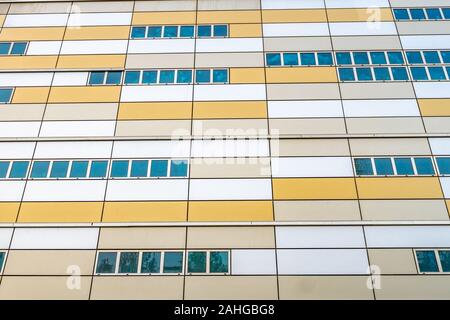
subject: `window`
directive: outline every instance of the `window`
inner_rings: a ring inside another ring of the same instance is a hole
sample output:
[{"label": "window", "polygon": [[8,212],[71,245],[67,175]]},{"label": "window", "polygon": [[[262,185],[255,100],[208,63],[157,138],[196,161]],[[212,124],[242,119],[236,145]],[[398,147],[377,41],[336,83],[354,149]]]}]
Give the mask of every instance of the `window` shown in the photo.
[{"label": "window", "polygon": [[440,174],[450,174],[450,157],[444,157],[446,158],[441,157],[437,157],[436,159],[437,165],[439,169]]},{"label": "window", "polygon": [[163,37],[166,38],[174,38],[178,36],[178,26],[165,26],[164,29]]},{"label": "window", "polygon": [[[298,54],[296,53],[283,53],[283,59],[284,65],[289,66],[299,65]],[[303,61],[302,59],[302,63],[303,65]]]},{"label": "window", "polygon": [[137,273],[138,269],[139,252],[121,252],[120,254],[119,267],[118,273]]},{"label": "window", "polygon": [[88,83],[91,85],[101,85],[108,84],[106,85],[115,84],[119,84],[121,83],[122,71],[117,71],[99,72],[95,71],[90,73],[89,79]]},{"label": "window", "polygon": [[227,37],[228,33],[228,26],[226,25],[214,25],[213,28],[214,33],[214,37]]},{"label": "window", "polygon": [[420,273],[421,272],[439,272],[439,270],[435,254],[435,252],[430,250],[423,250],[419,251],[416,251],[416,255]]},{"label": "window", "polygon": [[198,37],[211,37],[212,33],[211,32],[211,26],[209,25],[200,25],[202,26],[198,26],[197,33],[198,33]]},{"label": "window", "polygon": [[441,20],[442,18],[442,16],[440,12],[439,8],[426,8],[425,10],[428,17],[428,19],[433,20]]},{"label": "window", "polygon": [[412,163],[411,158],[395,158],[394,160],[398,176],[399,175],[414,175],[414,171]]},{"label": "window", "polygon": [[370,52],[370,56],[371,58],[372,64],[378,64],[382,65],[387,64],[387,61],[386,56],[384,52]]},{"label": "window", "polygon": [[405,81],[409,79],[406,69],[407,68],[401,67],[393,67],[391,68],[393,79],[399,81],[405,80]]},{"label": "window", "polygon": [[301,63],[303,65],[316,65],[315,53],[300,53]]},{"label": "window", "polygon": [[374,69],[373,67],[375,78],[376,80],[381,81],[386,81],[391,80],[390,71],[389,73],[389,68],[385,67],[375,67]]},{"label": "window", "polygon": [[211,82],[210,75],[210,70],[196,70],[196,82],[199,83],[209,83]]},{"label": "window", "polygon": [[450,19],[450,8],[442,8],[442,11],[445,19]]},{"label": "window", "polygon": [[9,161],[0,161],[0,178],[6,178],[7,174],[9,169],[10,163]]},{"label": "window", "polygon": [[175,83],[175,70],[161,70],[160,73],[159,78],[159,82],[163,84]]},{"label": "window", "polygon": [[394,9],[394,15],[397,20],[409,20],[409,16],[408,11],[407,9]]},{"label": "window", "polygon": [[425,13],[423,9],[410,9],[411,18],[414,20],[425,20],[426,18]]},{"label": "window", "polygon": [[143,273],[160,273],[161,271],[161,253],[159,252],[143,252],[142,255],[142,260],[140,272]]},{"label": "window", "polygon": [[[268,66],[280,66],[281,64],[281,55],[278,53],[270,53],[266,54],[266,62]],[[450,53],[449,56],[450,58]]]},{"label": "window", "polygon": [[435,173],[433,165],[431,158],[419,157],[413,159],[416,167],[417,173],[419,175],[434,175]]},{"label": "window", "polygon": [[318,53],[317,56],[319,65],[333,65],[333,61],[332,54],[330,53]]},{"label": "window", "polygon": [[35,161],[33,164],[31,172],[31,178],[45,178],[47,177],[50,164],[50,161]]},{"label": "window", "polygon": [[25,54],[27,47],[28,43],[26,42],[1,42],[0,45],[0,55],[21,55]]},{"label": "window", "polygon": [[353,68],[339,68],[338,70],[339,76],[341,81],[353,81],[355,80],[354,71],[353,73]]},{"label": "window", "polygon": [[187,268],[187,273],[229,273],[229,255],[228,251],[188,251]]},{"label": "window", "polygon": [[194,26],[181,26],[180,29],[180,37],[188,38],[193,37],[194,37]]},{"label": "window", "polygon": [[369,58],[367,53],[365,52],[354,52],[353,55],[353,57],[355,64],[369,64]]},{"label": "window", "polygon": [[336,59],[338,64],[341,65],[351,65],[352,63],[351,56],[349,52],[339,52],[337,53],[336,54]]},{"label": "window", "polygon": [[162,26],[149,26],[147,32],[147,37],[150,38],[161,38],[162,34]]},{"label": "window", "polygon": [[82,178],[86,177],[88,168],[89,161],[73,161],[72,164],[70,172],[70,178]]},{"label": "window", "polygon": [[407,51],[406,54],[407,59],[410,64],[423,64],[423,61],[422,56],[420,51]]},{"label": "window", "polygon": [[131,168],[131,172],[130,176],[133,177],[147,177],[148,175],[148,167],[149,161],[147,160],[133,160],[132,163]]},{"label": "window", "polygon": [[97,264],[96,273],[115,273],[116,267],[117,252],[100,252],[99,254],[98,252]]},{"label": "window", "polygon": [[151,163],[151,172],[150,176],[153,177],[166,177],[167,175],[168,165],[168,161],[166,160],[153,160]]},{"label": "window", "polygon": [[9,174],[9,178],[25,178],[27,174],[29,165],[29,161],[14,161],[12,164],[11,169]]},{"label": "window", "polygon": [[164,252],[164,259],[163,272],[166,273],[182,273],[183,269],[183,252]]},{"label": "window", "polygon": [[443,272],[450,272],[450,251],[448,250],[439,250],[438,253],[441,266]]},{"label": "window", "polygon": [[140,71],[126,71],[125,76],[125,84],[138,84],[140,80]]},{"label": "window", "polygon": [[216,69],[214,70],[213,71],[213,83],[227,83],[228,81],[228,70],[226,69]]},{"label": "window", "polygon": [[111,177],[126,177],[128,176],[128,172],[129,162],[128,160],[114,160],[112,163],[111,173]]},{"label": "window", "polygon": [[171,163],[170,172],[170,176],[173,177],[186,177],[187,175],[188,165],[187,160],[172,160]]},{"label": "window", "polygon": [[10,103],[12,97],[13,91],[13,89],[11,88],[0,88],[0,103]]},{"label": "window", "polygon": [[11,46],[11,43],[0,43],[0,55],[5,55],[9,54]]},{"label": "window", "polygon": [[430,76],[432,80],[446,80],[446,77],[445,72],[443,67],[428,67],[428,69]]},{"label": "window", "polygon": [[206,252],[196,251],[192,251],[194,252],[188,252],[188,273],[206,273]]},{"label": "window", "polygon": [[0,252],[0,272],[4,271],[3,270],[3,266],[5,258],[5,252]]},{"label": "window", "polygon": [[94,85],[103,84],[104,82],[105,76],[105,72],[91,72],[90,75],[89,80],[89,84]]},{"label": "window", "polygon": [[361,158],[357,159],[354,159],[355,163],[355,170],[357,175],[374,175],[373,169],[372,167],[372,163],[370,158]]},{"label": "window", "polygon": [[108,163],[108,161],[92,161],[89,175],[90,178],[104,178],[106,175]]},{"label": "window", "polygon": [[373,80],[372,74],[370,68],[356,68],[356,72],[358,80],[361,81],[369,81]]},{"label": "window", "polygon": [[69,161],[54,161],[52,164],[50,175],[50,178],[65,178],[67,175],[68,170],[69,166]]},{"label": "window", "polygon": [[120,84],[121,82],[122,72],[120,71],[109,71],[108,73],[107,71],[106,84]]},{"label": "window", "polygon": [[425,51],[423,53],[426,63],[440,63],[440,59],[439,55],[437,51]]},{"label": "window", "polygon": [[428,76],[425,67],[410,67],[413,80],[419,81],[424,80],[428,80]]},{"label": "window", "polygon": [[374,160],[375,166],[377,173],[377,175],[393,175],[394,173],[392,165],[391,158],[375,158]]},{"label": "window", "polygon": [[403,56],[401,52],[387,52],[388,59],[390,64],[404,64],[404,61]]},{"label": "window", "polygon": [[210,251],[209,268],[209,272],[212,273],[228,273],[229,271],[229,253],[226,251],[212,251],[211,253]]},{"label": "window", "polygon": [[156,71],[143,71],[142,79],[142,83],[145,84],[153,84],[157,83],[157,76],[158,72]]},{"label": "window", "polygon": [[132,27],[131,36],[132,39],[145,38],[146,34],[146,27]]},{"label": "window", "polygon": [[192,70],[178,70],[177,75],[177,83],[192,83]]}]

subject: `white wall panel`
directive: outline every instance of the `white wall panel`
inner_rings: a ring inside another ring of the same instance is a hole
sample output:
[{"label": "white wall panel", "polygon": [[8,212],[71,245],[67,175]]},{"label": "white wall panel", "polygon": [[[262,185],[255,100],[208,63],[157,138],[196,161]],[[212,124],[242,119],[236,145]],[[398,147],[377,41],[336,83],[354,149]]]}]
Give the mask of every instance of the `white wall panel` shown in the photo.
[{"label": "white wall panel", "polygon": [[192,101],[192,95],[193,85],[155,85],[153,86],[125,86],[122,88],[121,99],[122,102],[145,101]]},{"label": "white wall panel", "polygon": [[400,36],[401,42],[404,49],[418,49],[422,50],[431,49],[450,49],[450,35],[419,35],[417,36]]},{"label": "white wall panel", "polygon": [[305,9],[318,8],[324,8],[324,5],[323,0],[262,0],[262,9],[300,9],[307,8]]},{"label": "white wall panel", "polygon": [[8,249],[11,241],[13,229],[11,228],[0,228],[0,249]]},{"label": "white wall panel", "polygon": [[126,13],[72,13],[69,18],[68,22],[68,26],[72,27],[83,26],[95,26],[118,25],[131,25],[132,12],[128,12]]},{"label": "white wall panel", "polygon": [[194,92],[194,100],[199,101],[212,101],[216,100],[221,101],[244,100],[266,100],[265,84],[229,84],[227,85],[196,85]]},{"label": "white wall panel", "polygon": [[16,228],[11,246],[11,249],[95,249],[97,244],[98,234],[98,228]]},{"label": "white wall panel", "polygon": [[115,121],[44,121],[40,133],[40,137],[70,137],[93,136],[113,136],[115,128]]},{"label": "white wall panel", "polygon": [[110,180],[108,186],[106,200],[118,201],[121,200],[125,201],[130,200],[187,200],[188,190],[188,179],[152,179],[150,180]]},{"label": "white wall panel", "polygon": [[28,73],[0,73],[0,86],[12,86],[16,87],[25,86],[50,86],[52,82],[53,73],[49,72],[32,72]]},{"label": "white wall panel", "polygon": [[269,275],[276,274],[276,265],[275,250],[262,250],[254,249],[252,250],[232,250],[231,255],[231,268],[232,274],[264,274]]},{"label": "white wall panel", "polygon": [[272,198],[271,185],[271,179],[196,179],[190,181],[190,185],[189,196],[190,200],[247,200],[270,199]]},{"label": "white wall panel", "polygon": [[339,100],[323,100],[319,101],[269,101],[268,106],[269,118],[299,118],[306,117],[304,118],[325,117],[343,117],[342,107]]},{"label": "white wall panel", "polygon": [[346,117],[381,117],[410,116],[420,116],[420,112],[416,100],[344,100],[343,103],[344,108]]},{"label": "white wall panel", "polygon": [[365,1],[357,0],[325,0],[326,7],[329,8],[361,8],[382,7],[390,7],[389,1],[387,0],[363,0]]},{"label": "white wall panel", "polygon": [[444,195],[445,198],[450,199],[450,177],[442,177],[438,178],[440,179]]},{"label": "white wall panel", "polygon": [[262,38],[220,38],[218,39],[197,39],[196,46],[196,52],[255,52],[263,51]]},{"label": "white wall panel", "polygon": [[206,158],[217,157],[264,157],[269,156],[269,147],[268,140],[264,139],[250,139],[246,140],[242,139],[237,140],[225,139],[220,139],[216,140],[194,140],[192,143],[192,157]]},{"label": "white wall panel", "polygon": [[272,37],[295,36],[329,36],[329,32],[327,23],[285,23],[283,24],[263,24],[263,31],[265,37]]},{"label": "white wall panel", "polygon": [[68,14],[15,14],[13,15],[8,15],[4,23],[3,27],[28,27],[51,26],[65,26],[68,18]]},{"label": "white wall panel", "polygon": [[0,137],[34,137],[38,136],[40,126],[41,122],[15,122],[9,121],[11,122],[0,122]]},{"label": "white wall panel", "polygon": [[127,49],[127,40],[90,40],[86,41],[64,41],[61,50],[61,54],[121,54],[125,54]]},{"label": "white wall panel", "polygon": [[272,175],[275,177],[349,177],[353,176],[353,172],[351,159],[348,157],[287,157],[285,158],[272,158]]},{"label": "white wall panel", "polygon": [[32,158],[35,145],[34,142],[0,142],[0,159],[23,159]]},{"label": "white wall panel", "polygon": [[112,146],[112,142],[108,141],[91,141],[93,142],[85,141],[62,141],[60,142],[39,142],[37,145],[34,157],[43,159],[48,158],[48,159],[57,158],[67,158],[72,159],[89,158],[93,159],[98,158],[109,158],[111,153]]},{"label": "white wall panel", "polygon": [[52,85],[55,86],[83,86],[87,84],[88,77],[89,73],[87,72],[56,72],[54,76],[53,82]]},{"label": "white wall panel", "polygon": [[160,39],[156,40],[130,40],[129,42],[128,53],[177,53],[181,52],[182,53],[186,52],[191,53],[194,51],[195,41],[194,39]]},{"label": "white wall panel", "polygon": [[28,181],[24,196],[24,201],[103,201],[106,185],[106,180],[34,180],[32,181]]},{"label": "white wall panel", "polygon": [[26,52],[26,55],[58,55],[61,47],[62,41],[31,41]]},{"label": "white wall panel", "polygon": [[184,141],[174,140],[163,141],[116,141],[114,145],[113,158],[126,158],[143,157],[156,158],[163,157],[161,158],[189,157],[190,151],[190,141]]},{"label": "white wall panel", "polygon": [[303,249],[301,250],[277,250],[278,270],[279,274],[302,274],[306,275],[317,274],[368,274],[368,264],[366,251],[363,249]]},{"label": "white wall panel", "polygon": [[429,140],[431,147],[432,153],[435,155],[450,155],[450,138],[430,138]]},{"label": "white wall panel", "polygon": [[331,36],[340,36],[363,35],[397,35],[396,27],[394,22],[351,22],[347,23],[329,23]]},{"label": "white wall panel", "polygon": [[450,82],[414,82],[413,85],[416,92],[417,98],[450,98]]},{"label": "white wall panel", "polygon": [[0,201],[21,201],[22,196],[25,184],[25,181],[0,181]]}]

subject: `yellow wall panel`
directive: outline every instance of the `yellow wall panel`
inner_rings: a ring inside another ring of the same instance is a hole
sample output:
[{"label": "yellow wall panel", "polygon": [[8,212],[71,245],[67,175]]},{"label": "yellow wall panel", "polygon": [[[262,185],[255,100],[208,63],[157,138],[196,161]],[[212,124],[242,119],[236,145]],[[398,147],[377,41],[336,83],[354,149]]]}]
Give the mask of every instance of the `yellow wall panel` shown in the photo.
[{"label": "yellow wall panel", "polygon": [[128,26],[97,26],[95,27],[83,27],[67,28],[64,38],[66,40],[99,40],[122,39],[129,39],[130,27]]},{"label": "yellow wall panel", "polygon": [[16,87],[13,94],[12,103],[46,103],[47,101],[49,91],[51,87]]},{"label": "yellow wall panel", "polygon": [[103,218],[102,222],[163,222],[186,221],[187,211],[187,202],[179,201],[175,201],[171,202],[106,202],[105,204]]},{"label": "yellow wall panel", "polygon": [[0,58],[0,69],[6,70],[13,69],[19,70],[36,69],[47,69],[56,67],[57,56],[5,56]]},{"label": "yellow wall panel", "polygon": [[273,216],[272,201],[191,201],[189,204],[189,211],[188,220],[191,221],[266,221],[273,221]]},{"label": "yellow wall panel", "polygon": [[192,110],[192,102],[166,102],[156,103],[151,102],[147,103],[121,103],[120,105],[118,119],[121,120],[128,120],[151,119],[190,119]]},{"label": "yellow wall panel", "polygon": [[266,73],[267,83],[314,83],[337,82],[336,71],[334,67],[283,67],[279,68],[278,67],[274,68],[266,68]]},{"label": "yellow wall panel", "polygon": [[450,116],[450,99],[419,99],[418,102],[419,106],[422,116]]},{"label": "yellow wall panel", "polygon": [[52,87],[50,92],[49,103],[81,102],[118,102],[120,94],[121,86],[87,86],[85,87]]},{"label": "yellow wall panel", "polygon": [[262,29],[261,24],[231,24],[229,27],[229,31],[230,37],[234,38],[245,37],[261,37],[262,35]]},{"label": "yellow wall panel", "polygon": [[328,9],[327,11],[329,22],[364,22],[368,21],[372,22],[381,21],[393,21],[393,17],[390,8],[351,8],[346,8],[344,9]]},{"label": "yellow wall panel", "polygon": [[230,68],[230,83],[240,84],[247,83],[265,83],[265,79],[264,68]]},{"label": "yellow wall panel", "polygon": [[267,109],[265,101],[231,101],[227,102],[194,102],[194,118],[199,119],[216,118],[214,119],[223,118],[267,118]]},{"label": "yellow wall panel", "polygon": [[274,199],[278,200],[301,199],[356,199],[357,195],[353,178],[290,178],[288,179],[273,179],[273,187]]},{"label": "yellow wall panel", "polygon": [[324,9],[302,9],[297,10],[262,10],[263,23],[300,22],[327,22],[326,13]]},{"label": "yellow wall panel", "polygon": [[59,57],[57,68],[91,68],[95,69],[114,68],[124,68],[126,55],[63,55]]},{"label": "yellow wall panel", "polygon": [[261,23],[261,15],[259,11],[255,10],[242,11],[236,10],[231,11],[198,11],[197,24],[210,23]]},{"label": "yellow wall panel", "polygon": [[373,178],[356,178],[359,196],[362,199],[411,199],[415,198],[419,199],[438,198],[443,198],[438,177],[393,177],[389,178],[381,177]]},{"label": "yellow wall panel", "polygon": [[3,25],[5,19],[5,15],[0,15],[0,26],[4,26]]},{"label": "yellow wall panel", "polygon": [[19,41],[42,40],[62,40],[64,35],[64,27],[54,27],[32,28],[25,27],[23,28],[3,28],[0,33],[0,41]]},{"label": "yellow wall panel", "polygon": [[15,222],[18,214],[20,203],[18,202],[0,202],[0,223],[8,223]]},{"label": "yellow wall panel", "polygon": [[103,206],[103,202],[23,202],[19,214],[18,222],[68,222],[100,222]]},{"label": "yellow wall panel", "polygon": [[192,11],[186,11],[182,12],[136,12],[133,14],[132,25],[149,25],[172,24],[195,24],[196,18],[196,13]]}]

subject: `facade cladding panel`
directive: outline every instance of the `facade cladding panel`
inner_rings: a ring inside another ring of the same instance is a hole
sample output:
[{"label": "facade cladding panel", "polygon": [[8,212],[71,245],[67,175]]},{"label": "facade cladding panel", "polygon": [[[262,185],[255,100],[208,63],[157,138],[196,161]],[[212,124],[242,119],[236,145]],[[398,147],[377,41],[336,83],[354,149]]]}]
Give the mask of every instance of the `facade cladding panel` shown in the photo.
[{"label": "facade cladding panel", "polygon": [[[450,21],[450,0],[397,0],[273,0],[31,1],[0,1],[0,299],[450,299]],[[79,291],[68,286],[67,275],[80,273]],[[369,286],[371,276],[379,277]]]}]

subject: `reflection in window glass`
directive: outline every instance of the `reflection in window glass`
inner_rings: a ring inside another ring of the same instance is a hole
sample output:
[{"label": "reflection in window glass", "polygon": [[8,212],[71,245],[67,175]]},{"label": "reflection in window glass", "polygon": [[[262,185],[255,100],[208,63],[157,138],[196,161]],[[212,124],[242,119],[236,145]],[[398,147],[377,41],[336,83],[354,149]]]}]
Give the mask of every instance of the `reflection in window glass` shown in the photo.
[{"label": "reflection in window glass", "polygon": [[225,69],[217,69],[213,70],[213,82],[216,83],[227,83],[228,81],[228,71]]},{"label": "reflection in window glass", "polygon": [[70,172],[70,177],[73,178],[82,178],[86,177],[87,173],[88,165],[88,161],[73,161],[72,164]]},{"label": "reflection in window glass", "polygon": [[129,161],[127,160],[116,160],[112,162],[111,175],[111,177],[127,177],[128,175],[128,171]]},{"label": "reflection in window glass", "polygon": [[390,158],[377,158],[375,159],[374,159],[377,175],[393,175],[394,173],[392,163]]},{"label": "reflection in window glass", "polygon": [[168,164],[168,160],[152,160],[151,165],[151,172],[150,176],[153,177],[165,177],[167,176]]},{"label": "reflection in window glass", "polygon": [[[281,64],[281,54],[277,53],[270,53],[266,54],[266,62],[268,66],[280,66]],[[450,58],[450,53],[449,56]]]},{"label": "reflection in window glass", "polygon": [[160,38],[162,34],[162,26],[149,26],[147,32],[147,37],[152,38]]},{"label": "reflection in window glass", "polygon": [[411,159],[409,158],[395,158],[394,160],[397,172],[397,174],[402,175],[414,175],[414,171]]},{"label": "reflection in window glass", "polygon": [[120,84],[121,82],[122,72],[120,71],[111,71],[107,73],[106,84]]},{"label": "reflection in window glass", "polygon": [[164,257],[163,272],[166,273],[181,273],[183,269],[183,253],[181,252],[166,252],[164,253]]},{"label": "reflection in window glass", "polygon": [[166,38],[173,38],[177,37],[178,33],[178,26],[165,26],[164,28],[164,32],[163,36]]},{"label": "reflection in window glass", "polygon": [[12,164],[12,166],[9,174],[9,178],[25,178],[27,174],[28,171],[29,161],[14,161]]},{"label": "reflection in window glass", "polygon": [[355,162],[355,170],[357,175],[372,175],[374,174],[372,166],[372,163],[370,158],[360,158],[354,160]]},{"label": "reflection in window glass", "polygon": [[445,158],[441,157],[437,157],[436,160],[439,170],[440,174],[450,174],[450,158],[446,157]]},{"label": "reflection in window glass", "polygon": [[52,165],[51,171],[50,174],[50,178],[65,178],[67,175],[68,170],[69,166],[69,161],[54,161]]},{"label": "reflection in window glass", "polygon": [[133,27],[132,30],[131,34],[131,38],[145,38],[146,27]]},{"label": "reflection in window glass", "polygon": [[8,161],[0,161],[0,178],[6,178],[7,174],[10,164],[10,162]]},{"label": "reflection in window glass", "polygon": [[370,52],[370,56],[371,58],[372,64],[387,64],[387,62],[386,57],[384,52]]},{"label": "reflection in window glass", "polygon": [[375,78],[376,80],[383,81],[391,80],[391,75],[390,77],[389,69],[386,67],[375,67],[374,69],[373,67]]},{"label": "reflection in window glass", "polygon": [[301,64],[304,65],[316,65],[316,62],[314,53],[300,53]]},{"label": "reflection in window glass", "polygon": [[106,176],[108,161],[92,161],[89,176],[91,178],[102,178]]},{"label": "reflection in window glass", "polygon": [[196,82],[199,83],[210,83],[211,81],[210,74],[210,70],[196,70]]},{"label": "reflection in window glass", "polygon": [[137,273],[138,267],[139,252],[121,252],[120,255],[119,269],[118,273]]},{"label": "reflection in window glass", "polygon": [[148,160],[133,160],[132,163],[130,176],[133,177],[147,177],[148,175]]},{"label": "reflection in window glass", "polygon": [[177,73],[177,83],[192,83],[192,70],[179,70]]},{"label": "reflection in window glass", "polygon": [[317,56],[318,60],[318,64],[321,65],[333,65],[333,61],[332,54],[330,53],[318,53]]},{"label": "reflection in window glass", "polygon": [[419,271],[422,272],[437,272],[439,271],[438,266],[436,259],[435,252],[433,251],[416,251],[416,254],[419,266]]},{"label": "reflection in window glass", "polygon": [[188,164],[187,160],[173,160],[171,161],[170,176],[173,177],[185,177],[187,176]]},{"label": "reflection in window glass", "polygon": [[214,252],[210,252],[210,273],[228,273],[229,269],[228,264],[228,252],[226,251],[220,251]]},{"label": "reflection in window glass", "polygon": [[98,255],[97,265],[96,272],[99,273],[114,273],[115,271],[116,262],[117,254],[116,252],[99,252]]},{"label": "reflection in window glass", "polygon": [[200,251],[196,252],[189,252],[188,255],[188,273],[205,273],[206,271],[206,252],[203,252]]},{"label": "reflection in window glass", "polygon": [[143,71],[142,79],[142,83],[145,84],[153,84],[157,83],[157,72],[156,70],[152,70],[150,71]]},{"label": "reflection in window glass", "polygon": [[289,66],[299,65],[298,56],[298,54],[296,53],[283,53],[283,57],[284,65]]},{"label": "reflection in window glass", "polygon": [[417,173],[420,175],[431,175],[435,174],[434,168],[433,165],[431,158],[421,157],[418,158],[414,158],[414,160],[416,167]]},{"label": "reflection in window glass", "polygon": [[166,84],[175,82],[175,70],[161,70],[160,72],[160,76],[159,83]]},{"label": "reflection in window glass", "polygon": [[442,270],[444,272],[450,272],[450,251],[446,250],[439,250],[438,253],[441,264]]},{"label": "reflection in window glass", "polygon": [[160,273],[161,253],[159,252],[143,252],[142,255],[142,260],[140,273]]}]

